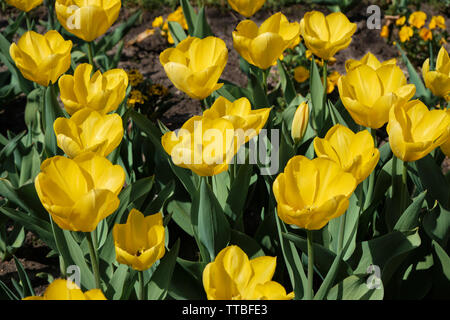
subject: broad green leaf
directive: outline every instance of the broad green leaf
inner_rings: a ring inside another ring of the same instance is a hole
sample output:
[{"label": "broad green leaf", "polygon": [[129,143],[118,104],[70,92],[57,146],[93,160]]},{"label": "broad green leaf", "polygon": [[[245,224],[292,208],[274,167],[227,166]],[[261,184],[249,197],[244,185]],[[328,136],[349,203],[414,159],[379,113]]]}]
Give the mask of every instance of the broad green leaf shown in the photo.
[{"label": "broad green leaf", "polygon": [[22,264],[17,258],[16,256],[13,256],[14,260],[16,266],[20,281],[22,285],[24,296],[34,296],[35,294],[33,287],[27,273],[26,272]]},{"label": "broad green leaf", "polygon": [[277,62],[278,68],[278,72],[280,76],[281,85],[283,93],[284,93],[284,97],[287,103],[287,105],[290,105],[292,101],[296,98],[297,94],[294,84],[282,61],[278,60]]},{"label": "broad green leaf", "polygon": [[230,244],[236,245],[239,247],[248,255],[249,259],[252,259],[258,257],[266,255],[258,243],[252,238],[244,233],[235,230],[231,230],[231,235]]},{"label": "broad green leaf", "polygon": [[367,275],[351,275],[338,284],[331,288],[327,296],[327,300],[382,300],[384,293],[384,289],[380,281],[380,285],[376,290],[375,288],[371,289],[370,285],[367,284],[368,279]]},{"label": "broad green leaf", "polygon": [[423,218],[423,226],[425,230],[429,237],[439,243],[442,247],[446,248],[450,234],[450,211],[446,209],[440,204],[425,214]]},{"label": "broad green leaf", "polygon": [[419,217],[425,198],[427,191],[425,191],[415,198],[408,208],[404,211],[402,215],[394,227],[394,230],[403,231],[408,231],[413,229],[419,226]]},{"label": "broad green leaf", "polygon": [[194,236],[191,220],[191,202],[184,202],[176,200],[171,200],[168,204],[166,209],[168,213],[172,215],[172,218],[178,226],[191,236]]},{"label": "broad green leaf", "polygon": [[201,7],[196,19],[193,36],[199,38],[203,39],[209,36],[213,36],[213,33],[208,23],[206,18],[205,7]]},{"label": "broad green leaf", "polygon": [[187,38],[187,36],[184,30],[181,25],[177,22],[173,22],[171,21],[168,23],[169,27],[169,31],[170,31],[175,44],[176,45],[182,41]]}]

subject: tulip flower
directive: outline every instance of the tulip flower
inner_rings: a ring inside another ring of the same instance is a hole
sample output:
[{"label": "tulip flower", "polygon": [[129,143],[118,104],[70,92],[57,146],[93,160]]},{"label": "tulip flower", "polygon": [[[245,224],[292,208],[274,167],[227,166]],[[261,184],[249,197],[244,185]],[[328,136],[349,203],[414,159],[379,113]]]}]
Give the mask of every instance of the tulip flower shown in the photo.
[{"label": "tulip flower", "polygon": [[409,41],[412,36],[413,36],[414,32],[412,28],[408,26],[403,26],[400,30],[398,34],[401,42]]},{"label": "tulip flower", "polygon": [[40,200],[44,207],[50,214],[52,218],[59,227],[65,230],[88,232],[93,231],[99,222],[114,212],[119,206],[119,200],[118,195],[124,184],[125,178],[125,173],[121,166],[113,164],[108,160],[93,153],[85,153],[73,159],[57,156],[47,159],[41,164],[41,171],[35,179],[35,187]]},{"label": "tulip flower", "polygon": [[235,154],[235,131],[232,122],[222,118],[212,119],[208,117],[194,116],[187,121],[178,132],[169,132],[165,133],[161,140],[163,148],[171,157],[175,165],[189,169],[201,176],[211,176],[216,175],[228,169],[228,166]]},{"label": "tulip flower", "polygon": [[406,18],[407,17],[404,16],[400,17],[400,18],[395,21],[397,22],[395,22],[397,26],[401,26],[405,24],[406,20]]},{"label": "tulip flower", "polygon": [[346,71],[348,72],[356,68],[361,65],[365,65],[370,67],[374,70],[376,70],[383,66],[390,65],[396,65],[397,62],[395,58],[381,62],[370,52],[369,52],[364,55],[362,59],[358,61],[359,60],[350,59],[345,62]]},{"label": "tulip flower", "polygon": [[294,68],[294,78],[298,83],[302,83],[309,79],[310,75],[310,71],[306,68],[302,66],[301,66]]},{"label": "tulip flower", "polygon": [[61,25],[69,32],[73,34],[77,37],[85,41],[90,42],[103,35],[111,26],[117,20],[121,6],[121,0],[90,0],[86,1],[70,0],[56,0],[55,5],[55,10],[57,18]]},{"label": "tulip flower", "polygon": [[27,12],[31,11],[31,10],[40,5],[43,3],[43,0],[6,0],[7,3],[17,8],[22,11]]},{"label": "tulip flower", "polygon": [[316,153],[319,158],[327,158],[334,161],[340,165],[343,170],[352,174],[355,178],[358,184],[365,180],[375,168],[379,160],[380,156],[379,150],[375,148],[373,138],[369,131],[365,130],[359,132],[355,134],[351,130],[344,126],[337,124],[331,128],[323,139],[317,137],[314,140],[314,148]]},{"label": "tulip flower", "polygon": [[117,114],[103,115],[97,112],[86,109],[82,109],[77,112],[69,119],[61,117],[56,119],[54,123],[54,129],[56,136],[58,145],[69,157],[73,158],[85,152],[92,152],[105,157],[111,153],[121,142],[123,135],[123,126],[121,117]]},{"label": "tulip flower", "polygon": [[245,20],[240,22],[233,34],[233,45],[236,50],[247,62],[264,70],[273,66],[285,50],[293,45],[298,39],[300,28],[298,22],[290,23],[288,20],[280,11],[263,22],[259,28],[252,20]]},{"label": "tulip flower", "polygon": [[189,37],[178,44],[176,48],[170,48],[163,51],[160,56],[160,61],[167,75],[174,85],[180,90],[184,92],[194,99],[203,99],[209,96],[213,92],[221,88],[224,83],[217,83],[226,65],[228,58],[228,52],[225,42],[219,38],[210,36],[204,39]]},{"label": "tulip flower", "polygon": [[334,90],[336,85],[337,85],[338,81],[341,76],[338,71],[334,71],[330,74],[329,74],[326,80],[327,80],[327,94],[331,94]]},{"label": "tulip flower", "polygon": [[246,98],[241,98],[233,102],[230,101],[223,97],[219,97],[210,108],[203,113],[203,116],[213,120],[221,118],[230,121],[233,125],[236,139],[235,144],[235,152],[237,152],[239,147],[258,135],[261,130],[265,125],[270,114],[271,108],[263,108],[252,111],[250,101]]},{"label": "tulip flower", "polygon": [[10,54],[16,65],[26,79],[33,81],[43,86],[48,86],[50,82],[55,83],[61,75],[69,69],[71,62],[71,55],[72,43],[70,40],[66,41],[56,30],[50,30],[44,36],[33,31],[28,31],[22,35],[17,44],[12,43],[10,47]]},{"label": "tulip flower", "polygon": [[95,289],[89,290],[83,293],[79,287],[76,284],[69,280],[61,279],[56,279],[47,287],[43,295],[44,296],[32,296],[26,297],[22,300],[107,300],[104,295],[100,289]]},{"label": "tulip flower", "polygon": [[75,70],[74,75],[64,75],[59,81],[59,86],[61,95],[61,99],[64,104],[66,111],[71,115],[81,109],[86,108],[105,114],[116,110],[125,97],[126,91],[128,84],[128,77],[126,72],[121,69],[112,69],[102,74],[98,69],[91,77],[92,65],[84,63],[79,65]]},{"label": "tulip flower", "polygon": [[165,229],[163,225],[162,216],[160,212],[146,217],[136,209],[131,209],[126,224],[116,224],[113,228],[113,235],[117,262],[131,266],[134,270],[143,271],[149,269],[155,262],[163,257],[165,253]]},{"label": "tulip flower", "polygon": [[[412,84],[407,84],[407,81],[401,69],[396,64],[387,63],[376,69],[364,64],[358,66],[348,72],[347,75],[341,76],[338,81],[338,86],[341,99],[343,104],[357,124],[375,129],[379,128],[385,124],[389,118],[389,111],[394,103],[400,100],[407,101],[412,98],[415,92],[415,86]],[[349,66],[352,67],[352,62]]]},{"label": "tulip flower", "polygon": [[239,13],[247,18],[251,17],[252,16],[263,6],[266,1],[267,0],[228,0],[228,2],[232,9]]},{"label": "tulip flower", "polygon": [[408,20],[408,23],[413,26],[419,29],[423,27],[425,24],[427,17],[426,13],[421,11],[416,11],[411,14]]},{"label": "tulip flower", "polygon": [[291,132],[291,136],[294,142],[296,143],[300,142],[304,135],[306,131],[308,125],[309,117],[309,107],[307,102],[302,102],[298,107],[295,113],[293,118]]},{"label": "tulip flower", "polygon": [[344,171],[339,164],[331,160],[323,158],[317,158],[310,160],[303,156],[295,156],[289,160],[283,172],[278,175],[273,185],[273,189],[277,204],[277,210],[279,218],[289,224],[293,224],[308,230],[318,230],[324,227],[331,219],[339,217],[347,210],[349,203],[349,198],[357,186],[357,182],[353,175]]},{"label": "tulip flower", "polygon": [[444,46],[442,46],[438,54],[434,71],[430,71],[430,61],[428,58],[424,63],[422,68],[422,72],[426,87],[430,89],[435,96],[446,98],[448,100],[450,97],[450,60],[449,55]]},{"label": "tulip flower", "polygon": [[430,110],[419,100],[414,100],[404,104],[400,104],[394,105],[389,114],[389,122],[387,126],[387,131],[391,148],[396,157],[404,161],[410,162],[418,160],[424,157],[433,150],[447,141],[450,136],[450,115],[443,110]]},{"label": "tulip flower", "polygon": [[316,11],[306,13],[300,23],[301,34],[305,42],[306,47],[315,55],[325,60],[330,60],[337,52],[346,48],[349,46],[352,40],[352,36],[355,32],[357,27],[356,23],[351,23],[345,15],[340,12],[332,13],[325,17],[323,13]]},{"label": "tulip flower", "polygon": [[237,246],[233,245],[227,247],[220,251],[215,260],[207,265],[203,272],[203,284],[208,300],[290,300],[294,298],[294,292],[287,294],[285,288],[278,283],[271,280],[274,274],[276,266],[276,257],[264,256],[258,257],[250,260],[245,252]]},{"label": "tulip flower", "polygon": [[[440,146],[440,147],[442,151],[446,156],[450,158],[450,138],[445,142]],[[447,114],[449,118],[450,116],[450,109],[447,109]]]}]

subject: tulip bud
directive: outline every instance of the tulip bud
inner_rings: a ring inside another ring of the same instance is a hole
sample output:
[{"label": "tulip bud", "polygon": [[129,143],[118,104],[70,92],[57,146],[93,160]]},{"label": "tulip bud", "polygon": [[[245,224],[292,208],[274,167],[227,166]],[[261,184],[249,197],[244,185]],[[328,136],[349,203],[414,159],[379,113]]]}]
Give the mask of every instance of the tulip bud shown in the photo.
[{"label": "tulip bud", "polygon": [[444,46],[442,46],[437,56],[435,70],[430,72],[430,61],[428,58],[424,63],[422,69],[423,78],[424,78],[426,87],[430,89],[435,96],[442,97],[448,99],[450,98],[450,60],[449,55],[447,51]]},{"label": "tulip bud", "polygon": [[291,136],[295,143],[296,143],[300,142],[304,135],[306,131],[308,125],[309,117],[309,106],[307,102],[302,102],[297,109],[294,115],[294,117],[292,123]]}]

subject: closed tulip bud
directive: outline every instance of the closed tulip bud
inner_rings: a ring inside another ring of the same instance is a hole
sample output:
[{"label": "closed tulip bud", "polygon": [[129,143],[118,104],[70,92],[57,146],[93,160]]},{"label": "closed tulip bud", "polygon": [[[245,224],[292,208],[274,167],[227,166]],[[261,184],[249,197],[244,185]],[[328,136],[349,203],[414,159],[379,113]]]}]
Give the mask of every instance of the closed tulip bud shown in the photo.
[{"label": "closed tulip bud", "polygon": [[89,0],[85,1],[69,0],[56,0],[55,5],[55,11],[59,22],[67,31],[73,34],[77,37],[85,41],[90,42],[103,35],[112,25],[118,18],[121,5],[121,0]]},{"label": "closed tulip bud", "polygon": [[84,63],[79,65],[75,70],[74,75],[64,75],[59,81],[59,86],[61,95],[61,99],[67,112],[71,115],[81,109],[86,108],[104,114],[115,111],[124,99],[128,85],[128,77],[126,72],[121,69],[112,69],[102,74],[98,69],[91,77],[92,65]]},{"label": "closed tulip bud", "polygon": [[389,122],[386,129],[389,136],[389,140],[391,148],[396,157],[404,161],[410,162],[418,160],[424,157],[437,147],[445,143],[450,138],[450,115],[443,110],[430,110],[419,100],[414,100],[404,104],[397,104],[391,109],[389,117]]},{"label": "closed tulip bud", "polygon": [[22,11],[27,12],[31,11],[31,10],[40,5],[43,3],[43,0],[6,0],[7,3],[17,8]]},{"label": "closed tulip bud", "polygon": [[289,224],[297,225],[298,227],[310,230],[317,230],[323,228],[330,220],[338,217],[345,213],[349,204],[349,198],[357,186],[357,182],[353,175],[344,171],[337,163],[331,160],[323,158],[317,158],[310,160],[303,156],[295,156],[289,160],[285,168],[284,172],[278,175],[273,185],[273,189],[277,204],[277,210],[279,218]]},{"label": "closed tulip bud", "polygon": [[280,57],[285,50],[293,45],[298,39],[300,28],[298,22],[290,23],[288,20],[280,11],[263,22],[259,28],[252,20],[245,20],[240,22],[233,34],[233,45],[236,50],[247,62],[264,70],[270,68]]},{"label": "closed tulip bud", "polygon": [[43,295],[44,296],[28,296],[21,300],[107,300],[104,295],[100,289],[95,289],[89,290],[83,293],[79,287],[76,284],[69,280],[61,279],[56,279],[47,287]]},{"label": "closed tulip bud", "polygon": [[233,245],[227,247],[220,251],[215,260],[207,265],[203,272],[203,284],[208,300],[290,300],[294,298],[294,292],[287,294],[285,288],[277,282],[272,281],[276,266],[276,257],[264,256],[258,257],[250,260],[245,252],[237,246]]},{"label": "closed tulip bud", "polygon": [[375,129],[379,128],[385,124],[389,118],[389,111],[394,103],[400,100],[407,101],[412,98],[415,92],[415,86],[412,84],[407,84],[407,80],[402,71],[397,65],[391,63],[381,64],[378,68],[374,69],[376,64],[372,62],[372,66],[365,64],[357,66],[353,63],[350,64],[350,70],[347,74],[339,78],[338,83],[339,93],[343,104],[357,124]]},{"label": "closed tulip bud", "polygon": [[448,100],[450,97],[450,60],[449,55],[444,46],[442,46],[438,54],[436,62],[436,66],[434,71],[430,71],[430,61],[428,58],[424,63],[422,68],[422,72],[426,87],[430,89],[435,96],[446,98]]},{"label": "closed tulip bud", "polygon": [[174,85],[180,90],[184,92],[194,99],[204,99],[223,86],[223,83],[218,84],[218,81],[226,65],[228,58],[228,51],[225,42],[219,38],[210,36],[204,39],[189,37],[181,42],[174,48],[170,48],[163,51],[160,56],[160,61],[167,75]]},{"label": "closed tulip bud", "polygon": [[296,143],[300,142],[304,135],[306,131],[308,125],[309,117],[309,106],[307,102],[302,102],[298,107],[294,115],[294,117],[292,123],[291,136],[295,143]]},{"label": "closed tulip bud", "polygon": [[54,123],[54,129],[56,136],[58,145],[69,157],[73,158],[85,152],[92,152],[105,157],[111,153],[121,142],[123,135],[123,128],[122,119],[118,114],[103,115],[97,112],[86,109],[82,109],[74,114],[70,119],[61,117],[56,119]]},{"label": "closed tulip bud", "polygon": [[248,18],[252,16],[263,6],[266,1],[267,0],[228,0],[228,2],[232,9],[244,16]]},{"label": "closed tulip bud", "polygon": [[113,233],[116,255],[116,259],[119,263],[129,265],[135,270],[142,271],[149,269],[155,262],[163,257],[165,253],[165,229],[163,225],[162,216],[160,212],[146,217],[136,209],[131,209],[126,224],[116,224],[113,228]]},{"label": "closed tulip bud", "polygon": [[221,118],[212,119],[208,117],[194,116],[187,121],[178,132],[169,132],[165,133],[161,140],[163,148],[171,157],[175,165],[189,169],[201,176],[211,176],[216,175],[228,169],[228,166],[235,154],[236,149],[235,146],[236,140],[234,127],[231,121]]},{"label": "closed tulip bud", "polygon": [[50,82],[55,83],[61,75],[69,69],[71,62],[71,55],[72,43],[70,40],[66,41],[57,31],[52,30],[43,35],[39,34],[33,31],[28,31],[22,35],[17,44],[12,43],[10,47],[10,54],[16,65],[26,79],[33,81],[43,86],[48,86]]},{"label": "closed tulip bud", "polygon": [[121,166],[112,164],[109,160],[91,153],[85,153],[73,159],[57,156],[47,159],[41,164],[41,171],[35,179],[35,187],[40,200],[44,207],[50,214],[55,223],[61,228],[65,230],[88,232],[94,231],[99,222],[114,212],[119,206],[119,200],[118,195],[123,186],[125,179],[125,173]]},{"label": "closed tulip bud", "polygon": [[337,124],[331,128],[323,139],[319,138],[314,138],[314,147],[316,154],[319,158],[327,158],[334,161],[340,165],[343,170],[352,174],[356,179],[358,184],[365,180],[375,168],[379,160],[380,156],[379,150],[375,148],[373,138],[369,131],[365,130],[359,132],[355,134],[351,130],[344,126]]},{"label": "closed tulip bud", "polygon": [[271,110],[270,108],[264,108],[253,110],[252,111],[250,101],[246,98],[241,98],[231,102],[223,97],[219,97],[210,108],[203,113],[203,116],[212,120],[219,119],[224,119],[230,121],[234,127],[235,139],[235,152],[237,152],[240,146],[246,143],[260,133],[261,129],[265,126]]},{"label": "closed tulip bud", "polygon": [[355,23],[351,23],[345,15],[342,12],[332,13],[325,17],[323,13],[316,11],[306,13],[300,23],[301,34],[305,42],[306,47],[311,50],[313,54],[325,60],[328,60],[334,56],[337,52],[346,48],[349,46],[352,40],[352,36],[358,27]]}]

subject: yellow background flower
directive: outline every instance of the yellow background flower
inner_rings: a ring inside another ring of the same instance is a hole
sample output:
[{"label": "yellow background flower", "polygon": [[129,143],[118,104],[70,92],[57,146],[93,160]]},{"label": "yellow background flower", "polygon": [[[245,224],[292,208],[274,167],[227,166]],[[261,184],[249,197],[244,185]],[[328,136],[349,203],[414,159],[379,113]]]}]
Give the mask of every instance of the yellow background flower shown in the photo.
[{"label": "yellow background flower", "polygon": [[252,16],[263,6],[266,1],[267,0],[228,0],[228,2],[232,9],[239,13],[248,18]]},{"label": "yellow background flower", "polygon": [[21,10],[21,11],[28,12],[35,8],[43,3],[43,0],[6,0],[7,3]]},{"label": "yellow background flower", "polygon": [[23,299],[24,300],[106,300],[105,296],[100,289],[95,289],[89,290],[83,293],[79,287],[74,283],[69,280],[61,279],[56,279],[47,287],[43,295],[44,296],[30,296]]}]

